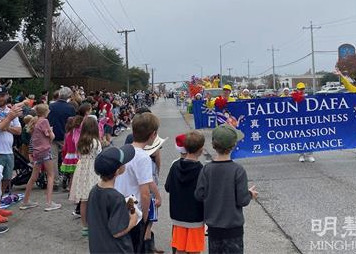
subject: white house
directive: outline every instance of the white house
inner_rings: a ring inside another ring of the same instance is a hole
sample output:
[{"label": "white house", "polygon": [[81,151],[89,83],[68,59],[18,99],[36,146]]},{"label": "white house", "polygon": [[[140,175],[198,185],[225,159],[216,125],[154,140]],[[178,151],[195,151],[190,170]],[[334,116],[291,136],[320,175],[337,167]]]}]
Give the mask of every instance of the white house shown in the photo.
[{"label": "white house", "polygon": [[31,65],[22,48],[18,41],[4,41],[0,43],[0,78],[5,79],[29,78],[37,77],[37,74]]},{"label": "white house", "polygon": [[[301,82],[305,83],[307,87],[311,88],[313,83],[313,76],[311,75],[293,75],[289,76],[280,76],[279,79],[279,83],[281,88],[287,87],[291,89],[294,89],[299,82]],[[321,86],[320,82],[323,76],[321,75],[316,75],[316,87],[320,87]]]}]

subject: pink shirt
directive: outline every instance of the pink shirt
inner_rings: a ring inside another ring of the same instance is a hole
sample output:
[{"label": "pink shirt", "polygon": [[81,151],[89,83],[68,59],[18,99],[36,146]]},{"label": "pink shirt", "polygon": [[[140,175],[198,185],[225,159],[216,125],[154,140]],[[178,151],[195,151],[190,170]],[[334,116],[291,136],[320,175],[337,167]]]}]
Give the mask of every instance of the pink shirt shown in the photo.
[{"label": "pink shirt", "polygon": [[38,160],[43,158],[46,157],[51,150],[51,141],[49,137],[50,129],[49,121],[47,119],[43,118],[39,118],[34,128],[34,130],[32,136],[33,150],[33,154],[34,160]]}]

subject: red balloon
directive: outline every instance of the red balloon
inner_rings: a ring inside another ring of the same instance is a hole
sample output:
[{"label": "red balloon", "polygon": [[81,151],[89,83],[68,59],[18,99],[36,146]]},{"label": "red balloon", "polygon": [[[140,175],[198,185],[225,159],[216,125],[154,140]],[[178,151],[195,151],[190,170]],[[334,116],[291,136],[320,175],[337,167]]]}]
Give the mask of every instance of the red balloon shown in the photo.
[{"label": "red balloon", "polygon": [[219,108],[217,109],[221,109],[220,110],[226,107],[227,105],[227,100],[224,98],[220,96],[215,100],[215,106]]},{"label": "red balloon", "polygon": [[297,103],[301,103],[305,98],[305,96],[303,92],[297,91],[293,93],[292,92],[292,97],[295,102]]}]

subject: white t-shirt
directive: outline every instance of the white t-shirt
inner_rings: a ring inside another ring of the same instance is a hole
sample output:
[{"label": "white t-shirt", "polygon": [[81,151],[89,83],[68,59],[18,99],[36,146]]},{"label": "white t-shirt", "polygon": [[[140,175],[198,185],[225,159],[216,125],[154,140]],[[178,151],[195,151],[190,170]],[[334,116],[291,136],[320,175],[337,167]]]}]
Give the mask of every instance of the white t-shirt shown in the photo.
[{"label": "white t-shirt", "polygon": [[[13,154],[12,145],[13,147],[13,134],[12,134],[9,132],[0,130],[0,154]],[[3,108],[0,108],[0,122],[4,119],[5,119],[8,114],[10,111],[11,110],[7,107]],[[21,127],[21,125],[18,118],[16,118],[12,120],[10,124],[10,127]]]},{"label": "white t-shirt", "polygon": [[115,189],[122,193],[126,197],[130,195],[135,195],[139,203],[139,209],[141,209],[141,198],[139,186],[152,182],[153,182],[152,169],[152,162],[150,156],[141,148],[135,148],[135,156],[130,162],[126,164],[125,168],[125,172],[121,175],[117,176],[115,180]]}]

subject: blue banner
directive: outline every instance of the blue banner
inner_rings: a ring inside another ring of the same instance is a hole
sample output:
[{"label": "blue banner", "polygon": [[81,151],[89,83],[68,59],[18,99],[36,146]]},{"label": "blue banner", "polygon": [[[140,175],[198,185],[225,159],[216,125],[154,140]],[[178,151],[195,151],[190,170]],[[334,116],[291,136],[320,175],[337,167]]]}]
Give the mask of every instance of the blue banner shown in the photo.
[{"label": "blue banner", "polygon": [[193,101],[193,110],[196,129],[207,128],[215,128],[218,124],[227,123],[233,126],[244,134],[244,139],[238,143],[232,154],[231,158],[237,158],[252,157],[311,152],[328,150],[356,148],[356,94],[332,94],[326,95],[307,96],[301,103],[294,102],[292,98],[272,98],[245,100],[241,100],[228,104],[225,110],[211,109],[207,108],[204,101]]}]

